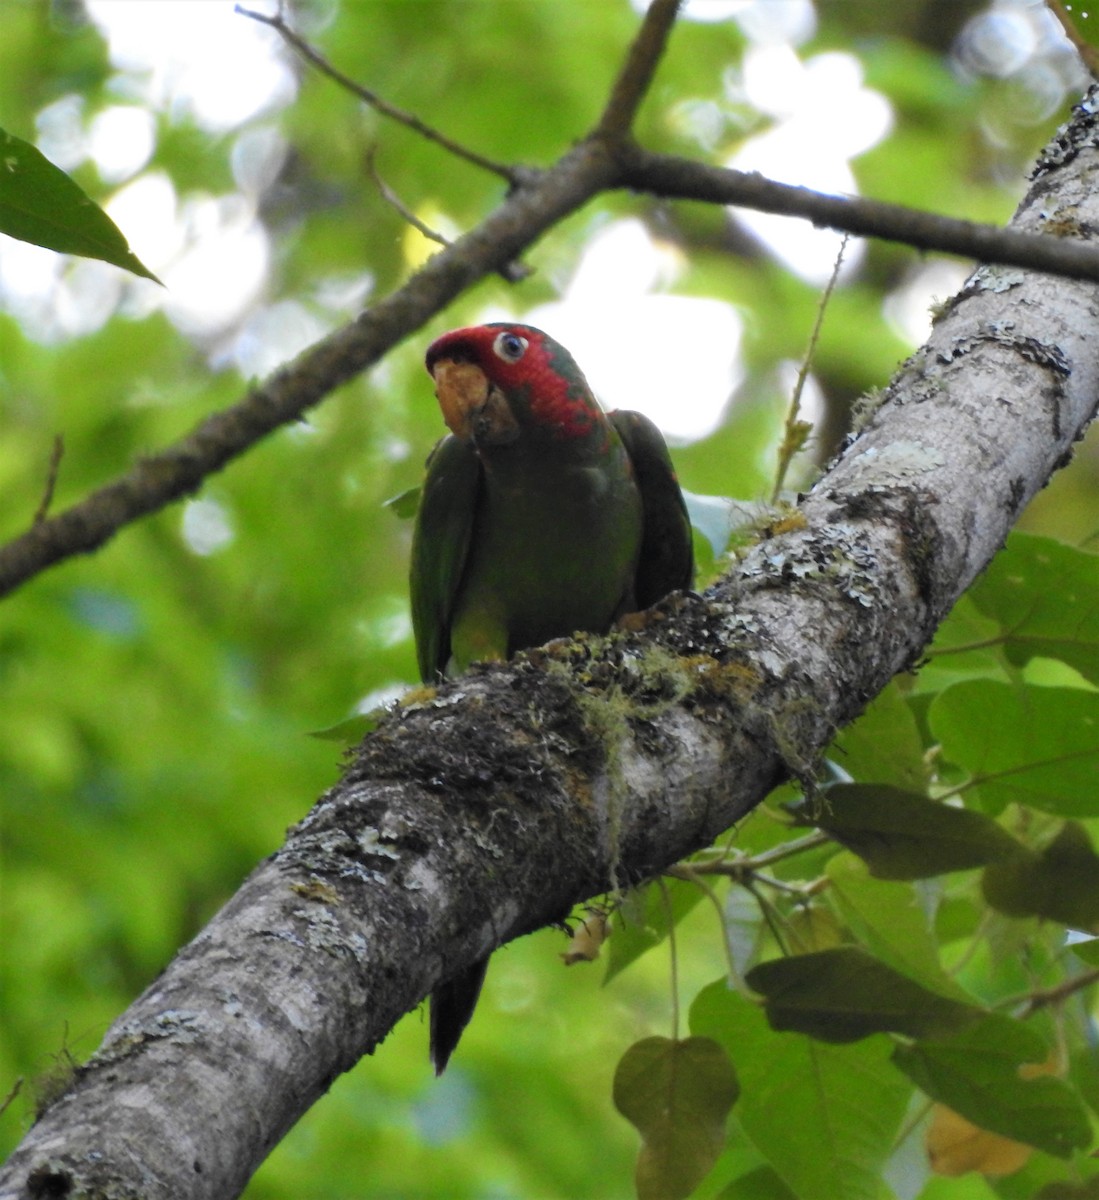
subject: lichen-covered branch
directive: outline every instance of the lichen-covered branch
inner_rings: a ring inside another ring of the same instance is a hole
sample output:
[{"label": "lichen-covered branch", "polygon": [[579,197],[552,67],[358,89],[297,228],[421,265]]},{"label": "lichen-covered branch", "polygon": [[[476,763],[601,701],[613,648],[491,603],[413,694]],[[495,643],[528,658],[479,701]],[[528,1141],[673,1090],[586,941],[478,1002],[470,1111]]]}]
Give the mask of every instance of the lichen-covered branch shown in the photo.
[{"label": "lichen-covered branch", "polygon": [[[307,1107],[444,977],[611,885],[643,878],[710,842],[788,774],[809,775],[836,728],[851,719],[894,674],[913,665],[944,614],[999,547],[1021,508],[1068,456],[1099,401],[1099,347],[1093,334],[1096,286],[1011,270],[982,268],[943,313],[929,342],[901,368],[880,404],[800,507],[799,527],[760,542],[704,597],[671,598],[639,632],[552,645],[511,664],[483,668],[398,711],[365,742],[344,776],[206,928],[109,1030],[103,1045],[38,1122],[0,1173],[0,1200],[87,1195],[222,1198],[236,1194],[261,1158]],[[1073,151],[1044,159],[1015,225],[1031,230],[1063,210],[1084,230],[1099,229],[1094,115],[1081,110],[1069,135]]]}]

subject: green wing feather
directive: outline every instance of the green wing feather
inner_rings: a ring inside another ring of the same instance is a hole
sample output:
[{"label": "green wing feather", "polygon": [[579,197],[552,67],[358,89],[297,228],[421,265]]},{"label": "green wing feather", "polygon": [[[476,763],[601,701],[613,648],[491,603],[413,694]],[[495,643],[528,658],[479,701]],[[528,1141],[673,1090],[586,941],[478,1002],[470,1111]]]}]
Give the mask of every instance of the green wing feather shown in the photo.
[{"label": "green wing feather", "polygon": [[410,567],[410,601],[419,670],[423,682],[435,682],[446,667],[451,654],[450,631],[453,610],[468,553],[481,485],[481,464],[473,448],[452,435],[440,441],[429,457],[413,538]]},{"label": "green wing feather", "polygon": [[635,599],[639,610],[650,607],[672,591],[689,589],[693,581],[694,565],[691,527],[685,504],[663,436],[655,424],[638,412],[618,410],[607,415],[621,438],[631,461],[642,500],[643,521],[642,540],[635,580]]}]

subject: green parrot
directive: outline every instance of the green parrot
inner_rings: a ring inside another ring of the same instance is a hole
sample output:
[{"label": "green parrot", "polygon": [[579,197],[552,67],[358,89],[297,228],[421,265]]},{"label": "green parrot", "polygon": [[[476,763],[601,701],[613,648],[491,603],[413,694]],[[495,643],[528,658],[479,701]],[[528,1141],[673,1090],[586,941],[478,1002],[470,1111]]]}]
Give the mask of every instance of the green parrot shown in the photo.
[{"label": "green parrot", "polygon": [[[474,660],[507,660],[514,653],[578,631],[605,633],[621,615],[649,607],[674,590],[690,588],[693,574],[691,531],[685,505],[662,435],[652,422],[634,411],[603,412],[570,353],[542,331],[522,324],[498,323],[447,332],[430,346],[425,358],[450,435],[438,443],[429,458],[413,537],[410,573],[411,608],[420,676],[426,684],[462,673]],[[487,968],[487,957],[436,988],[431,997],[430,1046],[436,1073],[441,1075],[473,1012]]]}]

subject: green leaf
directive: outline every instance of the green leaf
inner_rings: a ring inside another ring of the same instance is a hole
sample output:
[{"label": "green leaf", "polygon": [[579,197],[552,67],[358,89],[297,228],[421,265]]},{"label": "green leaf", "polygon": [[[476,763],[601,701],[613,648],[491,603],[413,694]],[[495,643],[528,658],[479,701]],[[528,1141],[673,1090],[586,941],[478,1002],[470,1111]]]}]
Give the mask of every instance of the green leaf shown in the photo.
[{"label": "green leaf", "polygon": [[926,796],[879,784],[839,784],[828,788],[822,800],[789,806],[800,824],[817,826],[864,860],[874,878],[890,880],[916,880],[1008,859],[1023,851],[1022,845],[985,814],[929,801]]},{"label": "green leaf", "polygon": [[929,710],[930,726],[948,761],[966,769],[974,779],[974,790],[985,810],[996,815],[1012,801],[1066,817],[1099,816],[1099,693],[1076,688],[1015,686],[990,680],[958,682],[935,698]]},{"label": "green leaf", "polygon": [[397,494],[382,502],[384,506],[399,519],[406,520],[414,518],[419,508],[422,485],[417,484]]},{"label": "green leaf", "polygon": [[969,593],[976,607],[1003,627],[1003,650],[1013,665],[1022,665],[1035,656],[1055,658],[1068,663],[1093,683],[1099,684],[1099,556],[1045,537],[1013,532],[1004,551],[996,557]]},{"label": "green leaf", "polygon": [[877,959],[935,992],[968,1002],[968,996],[960,986],[943,971],[927,905],[927,898],[916,885],[873,879],[863,861],[848,851],[834,856],[827,864],[826,873],[832,884],[827,893],[829,900],[857,941]]},{"label": "green leaf", "polygon": [[842,947],[758,964],[745,976],[749,985],[764,996],[766,1015],[773,1030],[802,1032],[825,1042],[842,1043],[855,1041],[875,1033],[888,1031],[919,1037],[941,1035],[960,1029],[980,1016],[979,1008],[932,992],[869,955],[859,947]]},{"label": "green leaf", "polygon": [[912,709],[895,680],[875,699],[857,720],[838,734],[832,754],[850,776],[859,780],[890,784],[906,789],[921,790],[926,784],[927,770],[924,760],[925,747]]},{"label": "green leaf", "polygon": [[666,879],[629,894],[619,911],[621,919],[615,926],[614,934],[608,941],[608,960],[604,983],[608,982],[643,954],[662,942],[667,936],[670,927],[674,927],[699,903],[704,894],[701,888],[685,880]]},{"label": "green leaf", "polygon": [[776,1170],[768,1164],[764,1164],[735,1179],[717,1194],[716,1200],[799,1200],[791,1190]]},{"label": "green leaf", "polygon": [[1099,859],[1092,847],[1086,831],[1080,824],[1070,821],[1065,823],[1053,841],[1038,853],[1026,852],[1009,861],[991,864],[982,876],[982,891],[989,904],[1009,916],[1018,917],[1038,916],[1093,933],[1099,932]]},{"label": "green leaf", "polygon": [[1063,1081],[1046,1075],[1027,1080],[1019,1077],[1020,1064],[1041,1062],[1048,1057],[1048,1048],[1042,1038],[1027,1026],[1002,1014],[988,1013],[947,1038],[923,1040],[894,1050],[893,1061],[930,1097],[948,1106],[981,1128],[1034,1146],[1060,1157],[1067,1157],[1074,1149],[1086,1147],[1091,1141],[1090,1125],[1082,1103],[1073,1089]]},{"label": "green leaf", "polygon": [[993,678],[1004,683],[1010,678],[1010,670],[1002,652],[1003,629],[998,622],[982,615],[968,592],[960,598],[936,633],[926,660],[910,684],[909,695],[927,695],[941,692],[951,685],[967,680]]},{"label": "green leaf", "polygon": [[76,254],[105,261],[143,277],[160,282],[132,253],[124,236],[114,223],[67,174],[54,165],[33,145],[0,129],[0,231],[13,237],[63,253]]},{"label": "green leaf", "polygon": [[1091,966],[1099,966],[1099,936],[1085,940],[1071,942],[1070,947],[1073,953],[1082,961]]},{"label": "green leaf", "polygon": [[640,1132],[643,1142],[636,1169],[637,1192],[640,1200],[678,1200],[689,1195],[710,1170],[724,1146],[726,1118],[739,1092],[734,1070],[723,1047],[710,1038],[693,1037],[681,1041],[652,1036],[634,1044],[624,1053],[615,1073],[613,1092],[615,1106]]},{"label": "green leaf", "polygon": [[[872,1039],[853,1045],[833,1046],[794,1034],[775,1034],[768,1026],[761,1008],[718,981],[701,990],[690,1009],[691,1032],[718,1040],[735,1059],[742,1092],[735,1112],[741,1128],[798,1200],[881,1200],[880,1171],[890,1154],[911,1093],[911,1083],[891,1065],[887,1039]],[[782,1192],[762,1192],[771,1200],[779,1200]]]}]

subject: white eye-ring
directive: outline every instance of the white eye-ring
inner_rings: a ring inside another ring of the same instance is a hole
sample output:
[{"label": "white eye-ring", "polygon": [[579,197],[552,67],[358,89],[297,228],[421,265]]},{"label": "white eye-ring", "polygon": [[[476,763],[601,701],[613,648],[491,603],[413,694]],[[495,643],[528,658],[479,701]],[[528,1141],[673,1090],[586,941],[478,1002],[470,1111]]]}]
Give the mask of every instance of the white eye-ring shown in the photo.
[{"label": "white eye-ring", "polygon": [[493,342],[493,350],[498,357],[508,363],[516,363],[522,358],[529,344],[526,339],[510,331],[500,332]]}]

